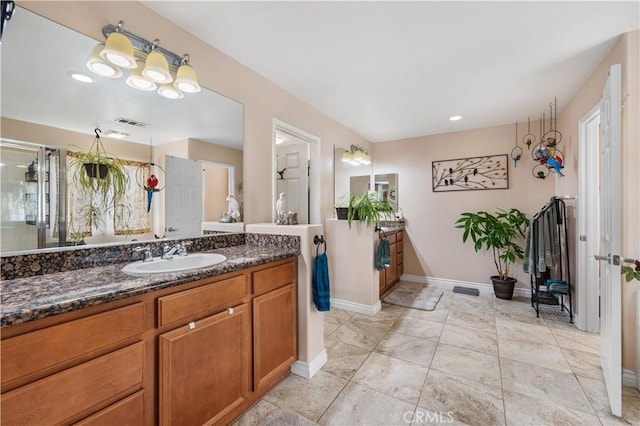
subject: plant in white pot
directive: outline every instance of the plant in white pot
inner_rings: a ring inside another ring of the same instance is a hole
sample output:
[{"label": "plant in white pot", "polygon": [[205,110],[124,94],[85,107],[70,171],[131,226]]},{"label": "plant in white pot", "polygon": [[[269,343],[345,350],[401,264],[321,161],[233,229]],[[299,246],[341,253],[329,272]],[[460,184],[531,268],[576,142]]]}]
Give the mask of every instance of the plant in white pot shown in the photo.
[{"label": "plant in white pot", "polygon": [[455,227],[463,229],[463,242],[467,242],[470,238],[473,243],[476,253],[482,249],[491,250],[497,274],[491,277],[496,297],[506,299],[512,299],[516,279],[509,276],[510,265],[524,258],[524,250],[518,243],[524,236],[529,223],[527,216],[518,209],[510,209],[509,211],[499,210],[495,215],[481,210],[475,213],[467,212],[462,213],[460,218],[456,221]]}]

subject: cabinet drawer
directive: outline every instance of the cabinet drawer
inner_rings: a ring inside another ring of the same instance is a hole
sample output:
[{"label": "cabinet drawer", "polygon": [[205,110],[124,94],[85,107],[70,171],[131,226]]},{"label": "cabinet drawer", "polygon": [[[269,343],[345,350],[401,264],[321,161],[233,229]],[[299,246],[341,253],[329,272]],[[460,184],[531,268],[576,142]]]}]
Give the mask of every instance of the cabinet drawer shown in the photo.
[{"label": "cabinet drawer", "polygon": [[6,426],[11,425],[20,425],[37,424],[42,426],[67,422],[78,416],[142,388],[143,376],[144,342],[139,342],[30,384],[19,388],[2,395],[2,404],[1,423]]},{"label": "cabinet drawer", "polygon": [[76,426],[135,426],[144,424],[144,391],[140,391],[115,403],[93,415],[77,423]]},{"label": "cabinet drawer", "polygon": [[398,252],[397,254],[396,265],[399,265],[403,263],[403,254],[402,252]]},{"label": "cabinet drawer", "polygon": [[285,264],[262,270],[253,273],[253,289],[254,295],[260,295],[296,281],[296,262],[292,261]]},{"label": "cabinet drawer", "polygon": [[158,326],[162,327],[168,324],[185,321],[208,313],[212,313],[218,310],[237,305],[243,298],[249,296],[250,292],[248,282],[245,274],[227,279],[175,294],[159,298],[158,301]]},{"label": "cabinet drawer", "polygon": [[402,241],[404,236],[404,231],[399,231],[397,234],[397,239],[398,241]]},{"label": "cabinet drawer", "polygon": [[398,253],[402,253],[403,251],[403,242],[402,240],[398,240],[396,244],[396,249]]},{"label": "cabinet drawer", "polygon": [[140,335],[144,332],[144,303],[139,303],[130,306],[76,320],[6,339],[2,341],[2,356],[1,365],[2,385],[8,384],[18,379],[51,371],[58,365],[72,361],[110,347],[119,343]]},{"label": "cabinet drawer", "polygon": [[[396,243],[396,234],[386,234],[386,237],[389,242],[389,244],[393,244]],[[383,234],[382,236],[384,238],[385,238]]]}]

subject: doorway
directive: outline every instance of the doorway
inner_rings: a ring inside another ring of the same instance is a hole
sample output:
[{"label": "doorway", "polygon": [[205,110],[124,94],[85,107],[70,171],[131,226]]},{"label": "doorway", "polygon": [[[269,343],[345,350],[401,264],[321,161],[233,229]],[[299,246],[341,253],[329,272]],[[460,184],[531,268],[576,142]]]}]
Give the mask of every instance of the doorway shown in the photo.
[{"label": "doorway", "polygon": [[577,288],[578,310],[579,314],[576,319],[576,326],[581,330],[589,332],[598,333],[600,328],[600,263],[593,261],[592,255],[599,252],[599,173],[600,127],[600,104],[593,107],[579,122],[579,133],[578,162],[580,166],[578,184],[578,209],[577,222],[578,230],[577,253],[578,259],[577,280],[580,284]]},{"label": "doorway", "polygon": [[286,204],[286,210],[298,212],[298,224],[321,224],[320,205],[321,196],[320,189],[320,138],[305,131],[282,121],[273,119],[273,155],[272,216],[274,223],[276,219],[276,203],[281,193],[285,192]]}]

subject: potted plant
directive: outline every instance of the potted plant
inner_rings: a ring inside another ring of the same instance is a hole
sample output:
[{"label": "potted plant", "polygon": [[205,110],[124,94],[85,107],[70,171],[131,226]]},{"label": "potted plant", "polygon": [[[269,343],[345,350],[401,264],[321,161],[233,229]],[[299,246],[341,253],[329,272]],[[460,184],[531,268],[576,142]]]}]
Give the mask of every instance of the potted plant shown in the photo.
[{"label": "potted plant", "polygon": [[465,243],[470,237],[476,252],[482,249],[491,250],[492,252],[497,275],[491,277],[496,298],[512,299],[516,279],[509,276],[510,265],[524,258],[524,249],[516,242],[524,237],[529,221],[526,215],[517,209],[512,209],[508,211],[500,210],[495,214],[482,211],[474,213],[466,212],[462,213],[455,226],[464,230],[462,239]]},{"label": "potted plant", "polygon": [[77,188],[91,200],[105,207],[120,199],[125,195],[127,188],[129,179],[123,164],[119,159],[107,156],[99,136],[100,129],[96,127],[95,131],[96,137],[89,151],[85,152],[73,153],[72,156],[77,164],[77,171],[74,178]]},{"label": "potted plant", "polygon": [[364,222],[368,226],[379,223],[381,219],[384,219],[385,215],[394,213],[394,207],[388,200],[381,196],[381,191],[369,192],[360,196],[356,195],[350,195],[349,200],[346,218],[351,229],[352,220],[358,220]]}]

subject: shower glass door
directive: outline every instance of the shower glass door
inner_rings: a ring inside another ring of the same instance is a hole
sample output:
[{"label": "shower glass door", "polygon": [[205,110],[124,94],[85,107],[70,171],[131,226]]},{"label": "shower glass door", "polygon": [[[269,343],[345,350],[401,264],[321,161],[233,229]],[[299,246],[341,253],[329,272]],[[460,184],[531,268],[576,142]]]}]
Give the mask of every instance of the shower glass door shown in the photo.
[{"label": "shower glass door", "polygon": [[0,141],[0,192],[1,196],[0,207],[0,249],[2,253],[65,245],[66,238],[65,211],[65,187],[66,167],[60,167],[66,163],[65,150],[13,141],[4,140]]}]

